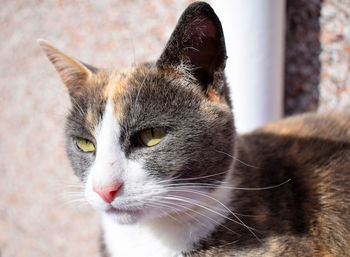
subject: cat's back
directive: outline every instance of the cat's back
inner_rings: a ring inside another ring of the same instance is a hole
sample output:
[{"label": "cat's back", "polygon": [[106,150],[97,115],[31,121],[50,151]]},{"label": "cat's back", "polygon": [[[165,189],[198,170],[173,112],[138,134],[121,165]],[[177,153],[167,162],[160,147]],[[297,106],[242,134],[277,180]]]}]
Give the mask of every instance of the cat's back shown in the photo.
[{"label": "cat's back", "polygon": [[[322,165],[332,163],[339,154],[338,165],[350,161],[350,156],[347,155],[350,145],[350,113],[333,113],[323,114],[309,113],[307,114],[299,115],[268,124],[248,134],[239,137],[239,141],[240,151],[249,151],[256,162],[267,160],[271,162],[270,158],[287,158],[292,159],[297,163],[303,165],[310,165],[315,168]],[[333,165],[332,168],[337,168]]]},{"label": "cat's back", "polygon": [[[239,145],[241,151],[249,151],[252,158],[253,162],[262,162],[267,161],[274,165],[279,165],[282,163],[271,163],[272,159],[276,159],[281,158],[286,161],[287,159],[292,160],[295,165],[306,166],[312,169],[316,175],[316,169],[326,167],[333,176],[335,175],[332,171],[349,162],[350,158],[349,152],[350,148],[350,113],[329,113],[323,114],[310,113],[299,115],[281,120],[281,121],[270,123],[248,134],[241,136]],[[345,169],[339,173],[350,176],[350,170]],[[334,183],[334,176],[332,180]]]},{"label": "cat's back", "polygon": [[[271,183],[277,184],[283,181],[290,181],[278,189],[272,190],[266,190],[258,193],[261,202],[273,202],[272,208],[264,206],[268,219],[272,219],[263,230],[268,231],[267,248],[275,248],[277,253],[286,256],[349,256],[350,248],[350,114],[344,113],[336,114],[304,114],[269,124],[251,133],[239,137],[238,158],[241,162],[237,164],[238,170],[249,171],[249,175],[238,172],[243,180],[242,184],[261,186]],[[247,168],[245,164],[249,164],[255,167]],[[261,208],[257,205],[257,209]],[[271,249],[267,252],[271,253]]]},{"label": "cat's back", "polygon": [[270,123],[256,130],[251,134],[262,133],[269,133],[282,136],[308,137],[312,137],[338,141],[343,140],[350,140],[350,113],[344,112],[339,112],[335,113],[308,113],[300,115],[293,116],[279,121]]}]

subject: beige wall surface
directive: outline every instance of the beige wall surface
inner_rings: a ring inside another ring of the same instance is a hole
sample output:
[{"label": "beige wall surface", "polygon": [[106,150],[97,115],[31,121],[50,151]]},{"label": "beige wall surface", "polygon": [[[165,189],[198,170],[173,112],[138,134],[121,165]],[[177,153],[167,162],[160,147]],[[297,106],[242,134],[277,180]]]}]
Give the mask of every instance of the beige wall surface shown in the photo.
[{"label": "beige wall surface", "polygon": [[319,89],[320,94],[319,105],[319,111],[342,110],[350,110],[350,0],[324,0],[322,5],[320,23],[321,31],[320,35],[321,51],[320,57],[321,67],[321,75]]}]

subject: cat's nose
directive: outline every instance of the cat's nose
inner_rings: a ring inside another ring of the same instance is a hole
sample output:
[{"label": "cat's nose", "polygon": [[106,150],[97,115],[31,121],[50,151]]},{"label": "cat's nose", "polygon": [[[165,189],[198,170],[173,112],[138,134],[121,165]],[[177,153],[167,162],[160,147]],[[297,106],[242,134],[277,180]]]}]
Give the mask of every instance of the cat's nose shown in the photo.
[{"label": "cat's nose", "polygon": [[112,202],[117,194],[121,188],[122,187],[122,183],[118,181],[114,183],[111,185],[103,187],[93,187],[93,191],[97,193],[105,202],[110,203]]}]

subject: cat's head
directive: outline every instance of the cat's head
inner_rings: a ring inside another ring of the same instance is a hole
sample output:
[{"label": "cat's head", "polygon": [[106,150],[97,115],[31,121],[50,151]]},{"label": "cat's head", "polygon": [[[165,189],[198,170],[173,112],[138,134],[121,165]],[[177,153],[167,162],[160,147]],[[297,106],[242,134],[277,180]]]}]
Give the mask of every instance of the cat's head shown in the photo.
[{"label": "cat's head", "polygon": [[[85,182],[85,194],[87,199],[95,208],[110,214],[120,223],[132,223],[142,219],[165,215],[171,212],[185,210],[192,207],[189,199],[202,199],[205,195],[215,191],[220,182],[226,179],[232,168],[235,135],[233,121],[224,74],[226,54],[223,32],[218,18],[208,4],[198,2],[191,5],[185,10],[159,59],[154,63],[143,64],[125,69],[108,70],[95,68],[65,55],[45,41],[39,42],[60,75],[69,92],[72,104],[72,108],[66,122],[67,152],[75,173]],[[176,202],[175,197],[182,198],[183,202]]]}]

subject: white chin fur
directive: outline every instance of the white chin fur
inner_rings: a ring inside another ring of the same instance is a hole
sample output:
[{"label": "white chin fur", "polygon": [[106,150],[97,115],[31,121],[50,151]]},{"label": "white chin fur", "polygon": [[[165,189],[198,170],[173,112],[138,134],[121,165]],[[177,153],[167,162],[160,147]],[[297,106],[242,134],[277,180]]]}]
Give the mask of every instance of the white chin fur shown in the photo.
[{"label": "white chin fur", "polygon": [[[102,220],[105,242],[107,248],[112,257],[132,256],[134,257],[143,256],[161,257],[178,256],[182,256],[182,252],[188,251],[197,243],[202,239],[210,235],[212,231],[224,221],[228,211],[222,205],[226,205],[230,199],[231,190],[219,187],[209,195],[218,201],[212,201],[207,198],[200,199],[204,206],[209,206],[214,212],[189,204],[189,208],[196,212],[187,211],[190,216],[184,212],[175,213],[171,213],[172,217],[160,214],[156,217],[157,208],[152,209],[155,214],[144,212],[141,219],[139,216],[136,223],[134,217],[106,215],[106,213],[102,215]],[[230,178],[230,174],[228,174],[225,181],[226,183]]]},{"label": "white chin fur", "polygon": [[111,219],[114,223],[124,225],[129,225],[134,224],[138,222],[142,219],[142,214],[140,213],[132,213],[134,214],[126,213],[117,213],[119,214],[111,213],[104,213],[109,217],[110,221]]}]

